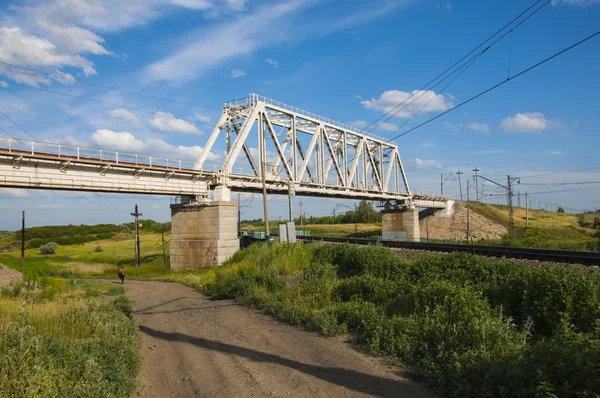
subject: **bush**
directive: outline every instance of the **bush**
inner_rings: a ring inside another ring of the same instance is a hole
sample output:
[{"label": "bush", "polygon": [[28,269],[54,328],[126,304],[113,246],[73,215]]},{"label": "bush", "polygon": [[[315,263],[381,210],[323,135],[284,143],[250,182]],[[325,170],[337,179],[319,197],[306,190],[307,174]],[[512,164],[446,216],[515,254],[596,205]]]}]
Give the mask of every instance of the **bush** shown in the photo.
[{"label": "bush", "polygon": [[56,250],[58,247],[59,246],[58,243],[54,242],[50,242],[41,246],[40,246],[39,250],[40,254],[55,254]]},{"label": "bush", "polygon": [[101,246],[102,245],[97,245],[95,249],[95,252],[102,252],[103,250]]}]

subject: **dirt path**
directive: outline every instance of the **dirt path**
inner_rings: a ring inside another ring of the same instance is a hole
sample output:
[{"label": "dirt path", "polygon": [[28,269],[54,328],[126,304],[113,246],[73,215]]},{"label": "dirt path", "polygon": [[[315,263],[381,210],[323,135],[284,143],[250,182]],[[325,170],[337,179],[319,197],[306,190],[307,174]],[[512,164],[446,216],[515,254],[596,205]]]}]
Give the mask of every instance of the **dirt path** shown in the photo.
[{"label": "dirt path", "polygon": [[136,302],[134,308],[142,336],[142,362],[137,391],[134,396],[147,397],[306,397],[357,396],[392,397],[434,397],[433,393],[420,386],[401,377],[396,369],[385,364],[383,360],[364,355],[349,347],[342,338],[326,338],[283,324],[229,300],[214,301],[181,284],[154,282],[126,281],[127,295]]}]

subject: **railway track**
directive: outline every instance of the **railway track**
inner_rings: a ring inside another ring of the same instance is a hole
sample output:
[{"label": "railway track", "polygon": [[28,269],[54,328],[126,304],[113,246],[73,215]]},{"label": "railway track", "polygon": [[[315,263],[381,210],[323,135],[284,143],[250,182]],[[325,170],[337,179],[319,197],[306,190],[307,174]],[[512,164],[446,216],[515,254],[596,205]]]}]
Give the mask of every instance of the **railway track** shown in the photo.
[{"label": "railway track", "polygon": [[462,252],[471,253],[484,256],[523,259],[584,265],[589,266],[600,266],[600,252],[592,252],[578,251],[512,247],[457,244],[392,241],[370,239],[350,238],[322,237],[302,237],[298,239],[308,242],[322,242],[349,243],[363,245],[371,245],[380,244],[386,247],[451,253],[452,252]]}]

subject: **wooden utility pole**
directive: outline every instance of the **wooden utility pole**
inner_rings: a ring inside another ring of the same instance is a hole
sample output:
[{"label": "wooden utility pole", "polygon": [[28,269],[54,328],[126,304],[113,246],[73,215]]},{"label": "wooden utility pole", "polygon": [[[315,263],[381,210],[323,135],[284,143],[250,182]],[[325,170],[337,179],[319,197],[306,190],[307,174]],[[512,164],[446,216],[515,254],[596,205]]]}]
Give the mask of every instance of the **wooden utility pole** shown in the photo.
[{"label": "wooden utility pole", "polygon": [[140,257],[141,259],[140,250],[140,245],[139,224],[139,218],[143,214],[138,212],[138,206],[136,203],[135,208],[135,212],[130,214],[135,217],[135,263],[137,268],[141,267],[140,266]]},{"label": "wooden utility pole", "polygon": [[468,203],[470,200],[470,181],[467,181],[466,193],[467,201]]},{"label": "wooden utility pole", "polygon": [[22,218],[21,245],[21,270],[23,273],[24,267],[24,261],[25,241],[25,211],[22,211]]},{"label": "wooden utility pole", "polygon": [[460,176],[464,173],[459,170],[456,174],[457,174],[458,178],[459,186],[460,196],[460,200],[463,201],[463,194],[462,189],[461,178]]}]

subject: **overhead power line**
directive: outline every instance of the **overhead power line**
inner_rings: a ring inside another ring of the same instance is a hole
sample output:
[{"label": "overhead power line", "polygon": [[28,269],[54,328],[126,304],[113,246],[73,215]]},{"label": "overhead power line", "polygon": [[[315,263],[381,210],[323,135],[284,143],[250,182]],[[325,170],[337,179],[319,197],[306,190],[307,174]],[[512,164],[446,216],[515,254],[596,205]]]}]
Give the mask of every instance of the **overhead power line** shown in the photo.
[{"label": "overhead power line", "polygon": [[[123,93],[135,95],[149,98],[164,101],[178,104],[191,106],[218,110],[218,108],[181,101],[147,94],[117,88],[99,84],[76,79],[74,78],[73,80],[78,83]],[[1,61],[0,60],[0,64],[19,69],[51,77],[54,75],[53,73],[45,72]]]},{"label": "overhead power line", "polygon": [[214,125],[209,123],[202,122],[192,119],[180,118],[166,114],[164,112],[154,111],[147,110],[128,106],[111,103],[104,101],[94,99],[61,92],[52,90],[45,88],[41,88],[13,82],[10,82],[10,84],[31,89],[50,93],[67,97],[72,98],[78,99],[110,106],[118,108],[122,108],[135,111],[153,115],[157,113],[163,113],[163,116],[172,119],[179,120],[183,120],[195,124],[200,125],[204,125],[214,127]]},{"label": "overhead power line", "polygon": [[452,108],[435,116],[403,133],[397,135],[391,138],[392,141],[407,134],[439,118],[465,105],[482,96],[507,83],[523,75],[532,70],[557,57],[590,40],[600,34],[600,30],[589,36],[570,46],[535,64],[525,69],[513,76],[487,89],[464,101]]},{"label": "overhead power line", "polygon": [[[532,9],[543,0],[537,0],[537,1],[494,33],[449,67],[435,77],[414,93],[421,92],[426,89],[428,90],[436,86],[441,83],[441,81],[432,87],[428,88],[428,86],[436,81],[482,47],[488,42]],[[503,38],[510,32],[524,22],[534,15],[549,3],[552,1],[548,0],[545,3],[522,21],[485,49],[479,54],[481,55]],[[387,115],[394,111],[412,98],[415,94],[413,93],[403,101],[388,111],[383,114],[363,129],[366,130],[371,126],[377,123]],[[371,132],[380,125],[388,120],[400,111],[397,111],[391,116],[387,118],[376,126],[370,129]],[[456,70],[449,75],[445,77],[444,80],[456,72]],[[470,60],[466,62],[467,64]]]}]

